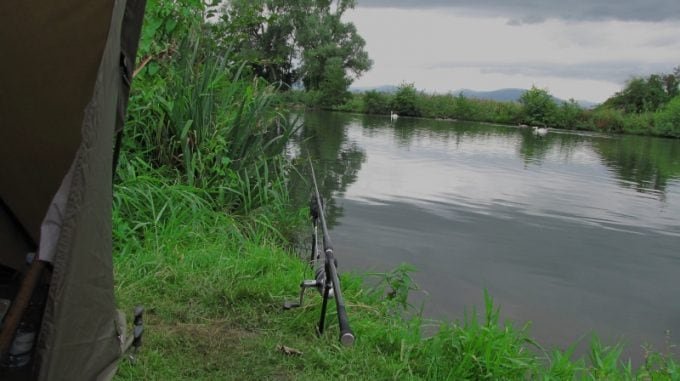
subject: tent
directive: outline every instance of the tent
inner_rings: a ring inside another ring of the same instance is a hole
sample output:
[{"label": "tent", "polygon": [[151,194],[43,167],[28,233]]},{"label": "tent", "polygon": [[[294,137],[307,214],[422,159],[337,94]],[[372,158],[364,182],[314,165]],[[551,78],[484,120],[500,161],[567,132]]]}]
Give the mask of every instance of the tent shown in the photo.
[{"label": "tent", "polygon": [[[146,0],[66,0],[52,1],[0,1],[0,314],[4,316],[0,330],[0,379],[75,380],[110,379],[115,372],[118,359],[122,357],[126,341],[124,315],[117,311],[114,299],[111,230],[112,180],[116,133],[122,128]],[[3,350],[3,339],[8,343]]]}]

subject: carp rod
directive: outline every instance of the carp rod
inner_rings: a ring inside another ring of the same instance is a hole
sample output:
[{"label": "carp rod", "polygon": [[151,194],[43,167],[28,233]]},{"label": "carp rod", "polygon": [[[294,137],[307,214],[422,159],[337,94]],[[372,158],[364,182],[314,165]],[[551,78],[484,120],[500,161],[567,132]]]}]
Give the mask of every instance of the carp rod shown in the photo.
[{"label": "carp rod", "polygon": [[[313,226],[311,255],[310,264],[315,272],[315,280],[304,280],[300,285],[300,294],[299,303],[289,302],[284,303],[284,308],[289,309],[302,306],[304,293],[307,288],[316,288],[322,295],[321,315],[317,328],[319,335],[323,334],[328,300],[332,296],[335,300],[336,308],[340,332],[339,340],[343,345],[351,346],[356,338],[350,327],[337,270],[337,260],[334,255],[332,242],[329,234],[325,217],[324,202],[320,195],[313,165],[308,156],[314,190],[310,202],[310,214]],[[318,226],[321,226],[322,236],[323,259],[321,256],[318,243]]]}]

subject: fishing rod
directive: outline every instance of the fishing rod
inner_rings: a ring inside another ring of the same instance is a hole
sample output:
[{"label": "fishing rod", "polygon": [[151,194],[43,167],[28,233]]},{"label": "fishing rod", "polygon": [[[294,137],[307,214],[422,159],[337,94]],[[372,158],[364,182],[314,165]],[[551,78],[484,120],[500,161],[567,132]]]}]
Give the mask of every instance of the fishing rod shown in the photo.
[{"label": "fishing rod", "polygon": [[[310,214],[313,226],[311,254],[310,263],[315,273],[315,280],[304,280],[300,285],[299,303],[291,302],[284,303],[284,308],[289,309],[302,306],[305,290],[309,288],[316,288],[322,296],[321,316],[317,328],[320,336],[324,330],[328,299],[334,297],[340,331],[340,342],[347,346],[352,345],[355,339],[354,334],[350,327],[337,271],[337,261],[333,253],[333,247],[328,230],[325,218],[324,202],[320,195],[311,159],[308,158],[314,187],[314,192],[310,201]],[[320,225],[322,233],[322,252],[319,246],[318,231]],[[323,251],[324,257],[320,256]]]}]

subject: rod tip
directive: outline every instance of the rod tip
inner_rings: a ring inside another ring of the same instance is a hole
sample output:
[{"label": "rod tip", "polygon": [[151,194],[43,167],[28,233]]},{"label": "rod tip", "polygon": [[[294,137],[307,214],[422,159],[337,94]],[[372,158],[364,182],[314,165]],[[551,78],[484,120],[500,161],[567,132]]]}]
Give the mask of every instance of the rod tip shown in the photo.
[{"label": "rod tip", "polygon": [[355,340],[353,333],[349,332],[342,334],[340,340],[343,345],[348,346],[352,346]]}]

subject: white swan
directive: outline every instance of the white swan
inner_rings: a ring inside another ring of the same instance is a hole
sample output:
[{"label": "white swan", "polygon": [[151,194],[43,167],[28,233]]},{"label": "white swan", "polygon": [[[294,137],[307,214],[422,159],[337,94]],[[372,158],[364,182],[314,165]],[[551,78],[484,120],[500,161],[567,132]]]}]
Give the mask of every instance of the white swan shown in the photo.
[{"label": "white swan", "polygon": [[399,116],[397,115],[399,114],[397,114],[392,111],[391,110],[391,115],[390,113],[391,119],[392,121],[396,120]]},{"label": "white swan", "polygon": [[534,126],[533,128],[533,132],[536,136],[540,136],[541,137],[546,136],[548,132],[548,128],[546,127],[538,127]]}]

